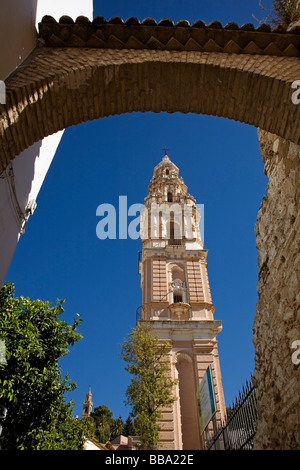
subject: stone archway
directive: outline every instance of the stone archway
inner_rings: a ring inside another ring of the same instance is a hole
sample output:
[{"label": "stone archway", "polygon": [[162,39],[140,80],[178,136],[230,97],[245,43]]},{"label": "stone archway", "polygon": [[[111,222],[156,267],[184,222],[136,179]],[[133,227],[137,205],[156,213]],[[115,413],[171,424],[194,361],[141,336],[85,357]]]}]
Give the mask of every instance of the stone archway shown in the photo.
[{"label": "stone archway", "polygon": [[81,122],[115,114],[138,111],[199,113],[225,117],[253,125],[299,144],[300,140],[300,129],[297,124],[300,114],[300,107],[291,103],[292,83],[300,77],[300,41],[297,28],[293,31],[287,32],[277,28],[272,31],[267,25],[262,25],[255,30],[251,24],[240,28],[233,22],[223,28],[220,23],[214,22],[206,27],[203,22],[197,22],[190,27],[187,22],[180,22],[176,26],[169,20],[165,20],[156,25],[149,18],[141,24],[135,19],[130,19],[125,23],[115,17],[108,22],[99,17],[90,22],[80,16],[75,23],[69,17],[63,17],[58,24],[52,17],[45,17],[40,25],[39,45],[24,64],[11,75],[6,82],[7,105],[0,105],[1,114],[0,125],[0,170],[4,169],[10,161],[24,149],[46,136]]},{"label": "stone archway", "polygon": [[37,47],[25,63],[6,80],[7,103],[0,106],[0,171],[6,168],[11,160],[32,144],[57,131],[82,122],[110,115],[138,111],[198,113],[220,116],[250,124],[261,129],[260,138],[265,170],[269,177],[268,193],[261,206],[256,228],[257,236],[259,277],[258,288],[259,298],[254,326],[254,340],[256,355],[255,379],[259,397],[256,448],[300,448],[299,369],[292,359],[291,347],[300,337],[298,314],[300,306],[299,239],[300,107],[292,103],[292,83],[300,78],[300,36],[297,27],[288,32],[279,27],[272,30],[268,25],[261,25],[256,29],[251,25],[239,26],[232,22],[224,27],[217,21],[207,26],[200,20],[191,26],[184,20],[175,25],[169,20],[164,20],[157,24],[150,18],[141,23],[132,17],[124,23],[120,18],[113,18],[109,22],[99,17],[90,22],[81,16],[75,22],[66,16],[57,23],[52,17],[45,17],[41,23]]}]

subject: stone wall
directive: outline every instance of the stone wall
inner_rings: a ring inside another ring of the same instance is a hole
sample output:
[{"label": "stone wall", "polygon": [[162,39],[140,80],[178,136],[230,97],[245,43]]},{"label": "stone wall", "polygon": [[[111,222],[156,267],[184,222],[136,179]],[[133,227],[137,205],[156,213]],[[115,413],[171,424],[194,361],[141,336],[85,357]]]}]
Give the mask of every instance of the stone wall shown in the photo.
[{"label": "stone wall", "polygon": [[[258,301],[253,330],[253,340],[255,348],[255,364],[254,383],[257,387],[258,403],[258,419],[255,449],[300,449],[300,366],[295,359],[295,341],[300,340],[300,170],[300,147],[275,135],[259,130],[260,149],[265,166],[265,172],[269,179],[266,195],[263,200],[259,211],[256,227],[259,278],[258,283]],[[300,358],[300,351],[296,357]]]}]

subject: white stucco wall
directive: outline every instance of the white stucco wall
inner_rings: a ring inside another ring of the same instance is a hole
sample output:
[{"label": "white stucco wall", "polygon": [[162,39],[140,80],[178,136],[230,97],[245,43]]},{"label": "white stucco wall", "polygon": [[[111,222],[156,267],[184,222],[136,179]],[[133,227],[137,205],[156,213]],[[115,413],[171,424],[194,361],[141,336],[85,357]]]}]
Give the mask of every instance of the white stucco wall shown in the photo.
[{"label": "white stucco wall", "polygon": [[101,449],[97,447],[94,443],[89,440],[86,440],[84,444],[84,450],[95,450],[99,451]]},{"label": "white stucco wall", "polygon": [[[26,215],[26,207],[31,200],[34,205],[64,131],[60,131],[31,146],[15,158],[10,166],[0,176],[0,286],[4,281],[22,231],[22,213]],[[0,80],[5,80],[11,73],[15,71],[30,54],[35,47],[36,39],[36,28],[44,15],[52,15],[57,21],[62,15],[67,15],[75,19],[81,15],[93,18],[93,0],[9,0],[0,0],[0,43],[6,46],[0,48]],[[27,232],[30,228],[30,221],[26,227]]]},{"label": "white stucco wall", "polygon": [[0,79],[3,80],[23,62],[35,46],[36,34],[35,24],[38,0],[0,0],[0,42],[1,46],[0,51]]}]

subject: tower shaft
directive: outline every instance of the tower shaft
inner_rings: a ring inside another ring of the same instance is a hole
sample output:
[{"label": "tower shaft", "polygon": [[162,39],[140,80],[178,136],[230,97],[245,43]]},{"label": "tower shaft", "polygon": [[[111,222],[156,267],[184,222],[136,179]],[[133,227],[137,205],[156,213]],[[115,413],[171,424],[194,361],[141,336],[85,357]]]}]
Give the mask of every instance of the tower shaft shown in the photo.
[{"label": "tower shaft", "polygon": [[161,449],[195,450],[203,448],[203,430],[200,426],[199,415],[199,404],[197,398],[199,387],[209,365],[212,374],[213,390],[216,403],[216,422],[221,421],[225,416],[225,408],[216,336],[222,329],[222,322],[214,320],[214,307],[211,296],[207,271],[207,250],[204,249],[199,226],[201,214],[194,198],[189,194],[177,167],[170,160],[166,154],[155,168],[148,190],[140,225],[143,248],[139,268],[141,276],[142,298],[141,317],[139,321],[150,323],[153,333],[161,340],[169,340],[171,347],[170,351],[171,373],[173,378],[179,380],[175,392],[177,399],[172,407],[162,410],[161,427]]}]

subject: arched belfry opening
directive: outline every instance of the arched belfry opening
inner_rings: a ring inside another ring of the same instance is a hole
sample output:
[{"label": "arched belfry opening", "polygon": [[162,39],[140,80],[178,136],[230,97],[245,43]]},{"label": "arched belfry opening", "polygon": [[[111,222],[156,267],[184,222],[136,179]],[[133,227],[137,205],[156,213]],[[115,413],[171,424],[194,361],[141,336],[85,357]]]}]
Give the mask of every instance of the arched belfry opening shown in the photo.
[{"label": "arched belfry opening", "polygon": [[176,368],[178,379],[179,402],[177,406],[179,409],[180,422],[182,441],[182,450],[188,450],[201,449],[201,444],[199,434],[199,425],[196,396],[195,391],[196,391],[195,364],[192,356],[184,352],[182,352],[177,354],[176,359]]}]

